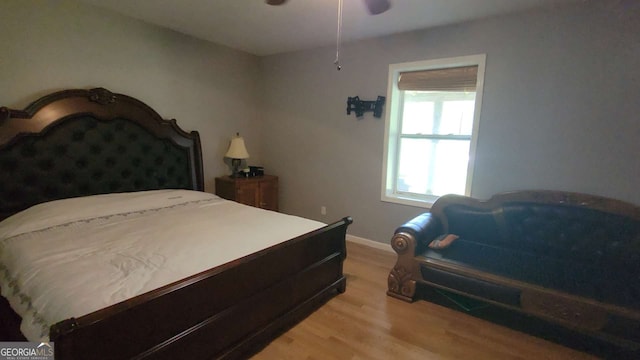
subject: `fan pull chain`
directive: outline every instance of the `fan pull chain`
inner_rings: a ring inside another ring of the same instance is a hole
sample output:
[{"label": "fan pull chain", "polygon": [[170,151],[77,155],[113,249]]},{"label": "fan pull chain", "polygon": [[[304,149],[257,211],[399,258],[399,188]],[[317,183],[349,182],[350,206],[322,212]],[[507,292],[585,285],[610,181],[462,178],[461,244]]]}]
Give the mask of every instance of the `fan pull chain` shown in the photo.
[{"label": "fan pull chain", "polygon": [[340,71],[341,67],[339,59],[340,49],[341,38],[342,26],[342,10],[343,0],[338,0],[337,21],[337,29],[336,52],[336,57],[334,63],[335,64],[338,71]]}]

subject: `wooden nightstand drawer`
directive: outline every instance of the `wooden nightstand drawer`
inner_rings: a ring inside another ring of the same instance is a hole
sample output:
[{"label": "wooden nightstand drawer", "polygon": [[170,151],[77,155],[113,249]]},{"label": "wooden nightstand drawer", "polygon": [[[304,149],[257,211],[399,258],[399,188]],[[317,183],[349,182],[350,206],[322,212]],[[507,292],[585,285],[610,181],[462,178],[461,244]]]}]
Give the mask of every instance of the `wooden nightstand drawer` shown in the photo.
[{"label": "wooden nightstand drawer", "polygon": [[278,211],[278,177],[271,175],[264,175],[264,176],[245,178],[232,178],[229,176],[217,177],[215,180],[215,191],[218,196],[244,204],[274,211]]}]

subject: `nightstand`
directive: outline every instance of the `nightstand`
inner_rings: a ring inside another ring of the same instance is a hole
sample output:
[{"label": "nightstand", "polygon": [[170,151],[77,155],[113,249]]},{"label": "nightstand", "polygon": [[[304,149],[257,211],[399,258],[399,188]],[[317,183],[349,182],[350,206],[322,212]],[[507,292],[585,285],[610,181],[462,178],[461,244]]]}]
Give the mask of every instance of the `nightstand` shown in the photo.
[{"label": "nightstand", "polygon": [[215,194],[226,199],[235,201],[244,204],[269,210],[278,211],[278,177],[271,175],[265,175],[256,177],[242,178],[244,177],[234,178],[229,176],[217,177],[215,180]]}]

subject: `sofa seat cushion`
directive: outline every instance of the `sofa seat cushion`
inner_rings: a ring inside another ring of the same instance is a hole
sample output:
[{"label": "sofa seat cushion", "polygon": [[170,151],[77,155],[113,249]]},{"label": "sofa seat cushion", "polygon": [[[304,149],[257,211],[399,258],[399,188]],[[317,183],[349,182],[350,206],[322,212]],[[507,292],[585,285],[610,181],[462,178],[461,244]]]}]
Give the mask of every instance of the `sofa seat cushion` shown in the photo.
[{"label": "sofa seat cushion", "polygon": [[628,307],[640,310],[640,274],[624,268],[618,268],[614,265],[607,267],[600,267],[573,261],[561,260],[519,251],[479,243],[459,238],[448,247],[440,250],[426,249],[421,255],[425,257],[450,262],[485,272],[559,291],[589,298],[602,302]]}]

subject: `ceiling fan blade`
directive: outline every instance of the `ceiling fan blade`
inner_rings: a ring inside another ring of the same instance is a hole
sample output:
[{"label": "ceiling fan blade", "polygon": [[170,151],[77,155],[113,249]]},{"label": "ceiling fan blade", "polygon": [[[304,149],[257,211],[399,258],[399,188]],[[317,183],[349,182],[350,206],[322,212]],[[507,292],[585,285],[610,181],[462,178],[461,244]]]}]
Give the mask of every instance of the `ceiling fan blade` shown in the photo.
[{"label": "ceiling fan blade", "polygon": [[366,6],[371,15],[376,15],[382,13],[390,9],[391,5],[389,0],[364,0]]},{"label": "ceiling fan blade", "polygon": [[[390,9],[391,5],[390,0],[364,0],[366,6],[370,14],[375,15],[380,14]],[[288,0],[265,0],[266,4],[275,6],[284,4]]]}]

